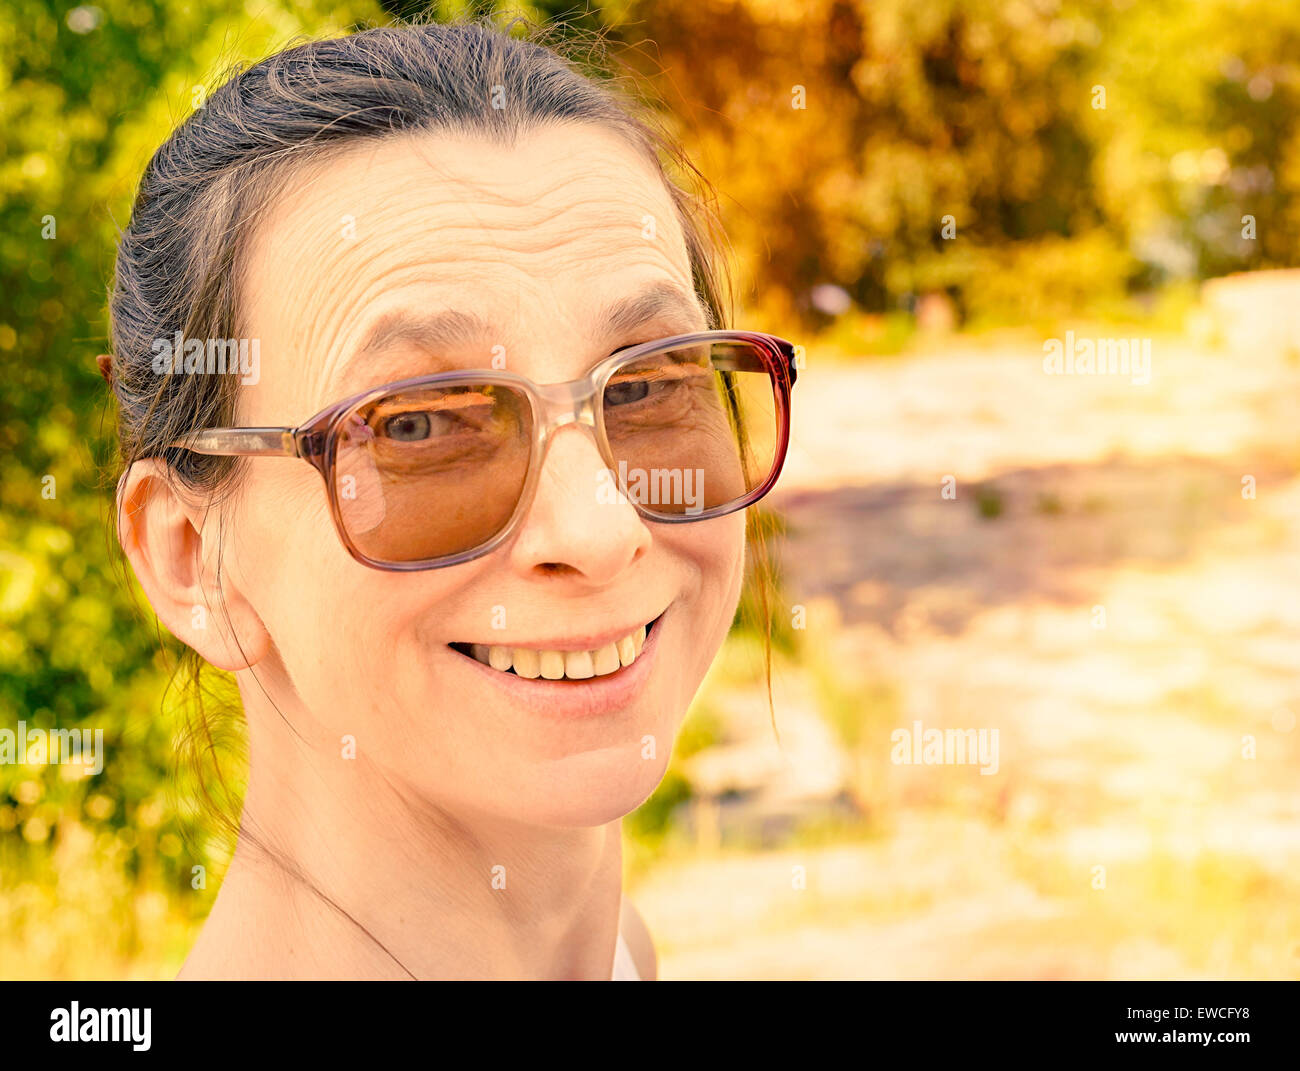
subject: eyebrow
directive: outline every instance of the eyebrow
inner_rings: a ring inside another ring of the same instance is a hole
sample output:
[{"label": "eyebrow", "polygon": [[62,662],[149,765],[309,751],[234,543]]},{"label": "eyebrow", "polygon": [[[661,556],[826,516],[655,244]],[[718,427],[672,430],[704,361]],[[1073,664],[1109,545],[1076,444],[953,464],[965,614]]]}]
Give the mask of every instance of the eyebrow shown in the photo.
[{"label": "eyebrow", "polygon": [[697,297],[684,291],[677,286],[665,282],[652,285],[638,294],[610,303],[597,319],[597,331],[610,335],[623,335],[651,322],[674,317],[689,323],[693,326],[702,322],[707,326],[709,318]]},{"label": "eyebrow", "polygon": [[[396,344],[408,342],[432,351],[452,346],[484,346],[489,339],[501,337],[500,330],[476,314],[457,310],[422,313],[402,309],[383,314],[371,325],[362,342],[340,371],[345,374],[364,356],[392,348]],[[711,319],[697,297],[670,283],[662,282],[650,286],[639,293],[610,302],[597,317],[591,336],[594,340],[622,336],[652,322],[676,319],[694,328],[702,323],[706,329]],[[450,362],[439,362],[439,370],[454,368]]]},{"label": "eyebrow", "polygon": [[407,310],[398,310],[383,315],[372,325],[362,343],[354,353],[356,357],[390,348],[396,343],[411,342],[430,348],[448,345],[481,343],[491,332],[490,325],[475,314],[451,310],[430,314],[413,313]]}]

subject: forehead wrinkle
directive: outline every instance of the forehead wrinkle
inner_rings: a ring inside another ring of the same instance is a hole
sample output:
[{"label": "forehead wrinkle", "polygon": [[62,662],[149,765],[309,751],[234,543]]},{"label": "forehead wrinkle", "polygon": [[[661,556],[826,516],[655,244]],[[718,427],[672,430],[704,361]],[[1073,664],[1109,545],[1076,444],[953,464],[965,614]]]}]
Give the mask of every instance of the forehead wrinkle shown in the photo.
[{"label": "forehead wrinkle", "polygon": [[[486,294],[475,296],[474,304],[485,308],[495,304],[496,291],[517,291],[521,285],[541,279],[557,279],[573,273],[601,278],[611,271],[641,266],[664,269],[690,291],[690,272],[656,244],[636,238],[619,243],[610,242],[607,234],[595,229],[535,249],[506,248],[482,235],[474,244],[439,241],[394,249],[393,243],[373,243],[369,248],[322,255],[315,260],[324,272],[340,281],[326,318],[340,323],[349,319],[356,305],[364,308],[393,290],[417,286],[441,288],[480,281]],[[290,272],[304,290],[310,287],[302,273]],[[488,326],[499,332],[507,329],[505,323],[492,323]],[[323,325],[308,321],[309,330]],[[687,261],[683,242],[681,262]],[[310,335],[303,342],[316,345]],[[294,306],[312,308],[311,302]],[[515,273],[522,277],[514,280],[507,277]],[[479,314],[490,320],[487,310]]]},{"label": "forehead wrinkle", "polygon": [[459,202],[404,207],[393,211],[390,218],[370,218],[354,249],[340,250],[345,257],[379,245],[382,255],[410,250],[412,254],[436,263],[457,259],[476,249],[509,256],[530,257],[543,256],[577,246],[604,250],[616,243],[635,248],[655,243],[641,236],[647,214],[656,221],[656,235],[683,254],[686,246],[677,220],[668,203],[648,205],[644,199],[629,197],[612,201],[607,195],[602,201],[582,200],[546,205],[534,202],[502,210]]},{"label": "forehead wrinkle", "polygon": [[[492,337],[513,351],[530,333],[527,308],[551,303],[555,283],[562,287],[575,270],[583,276],[574,291],[588,293],[591,279],[648,267],[656,276],[672,278],[686,295],[694,295],[689,271],[674,263],[659,246],[638,240],[626,251],[593,237],[590,247],[580,240],[563,249],[550,251],[550,271],[540,271],[537,261],[543,256],[513,254],[516,263],[503,263],[499,246],[446,252],[436,260],[419,250],[407,250],[395,262],[392,249],[381,244],[343,254],[331,253],[319,263],[324,274],[343,283],[332,290],[328,303],[322,305],[315,272],[283,272],[291,287],[284,305],[294,309],[287,360],[275,362],[285,371],[288,390],[295,399],[296,420],[304,420],[333,399],[324,397],[326,385],[335,394],[344,389],[338,379],[373,317],[368,312],[404,290],[412,293],[402,304],[435,304],[445,308],[464,307],[486,321]],[[636,325],[626,316],[612,330],[632,330]],[[583,330],[582,335],[590,340],[595,332]],[[589,326],[605,331],[606,325],[593,323]]]},{"label": "forehead wrinkle", "polygon": [[[594,124],[573,121],[551,123],[531,128],[518,140],[526,144],[499,142],[474,133],[444,132],[435,135],[441,144],[454,148],[457,143],[496,150],[502,158],[502,168],[477,174],[457,173],[449,162],[454,156],[439,160],[428,155],[433,145],[427,132],[415,131],[386,143],[404,145],[445,183],[471,189],[475,203],[486,197],[498,207],[531,207],[554,196],[565,194],[576,187],[593,186],[604,196],[608,194],[606,183],[613,181],[620,190],[630,185],[628,178],[650,179],[650,187],[668,196],[663,180],[637,151],[635,169],[629,169],[624,151],[638,147]],[[586,136],[589,142],[581,153],[567,152],[559,158],[555,173],[534,170],[528,177],[539,186],[520,191],[511,156],[526,148],[532,137],[558,133],[580,139]]]},{"label": "forehead wrinkle", "polygon": [[[337,233],[340,222],[338,210],[346,200],[356,200],[355,219],[373,224],[358,227],[357,243],[374,238],[391,217],[397,223],[409,210],[436,214],[439,209],[476,215],[464,229],[532,230],[590,206],[596,212],[596,223],[623,223],[623,212],[610,207],[611,194],[639,224],[648,207],[658,208],[667,220],[676,221],[676,211],[663,180],[641,162],[631,171],[624,160],[615,159],[607,169],[592,164],[609,161],[609,148],[622,143],[592,127],[597,135],[596,148],[560,158],[552,175],[538,171],[534,185],[519,190],[517,167],[501,166],[499,179],[492,169],[475,175],[457,174],[444,162],[429,160],[424,151],[431,143],[427,132],[351,146],[300,166],[287,176],[266,217],[263,232],[299,219],[309,225],[318,217],[324,233]],[[373,170],[382,172],[376,181],[414,182],[421,197],[414,205],[406,199],[377,197]],[[420,174],[394,174],[410,160],[400,156],[388,164],[376,159],[383,154],[391,155],[395,146],[405,147],[438,177],[432,182]],[[483,147],[481,136],[437,134],[438,142],[454,146],[458,140]],[[340,195],[348,177],[361,192],[348,199]],[[538,211],[546,213],[542,219],[520,216],[519,210]],[[434,225],[455,229],[456,220],[433,220]],[[468,188],[470,196],[457,195],[458,188]],[[595,197],[582,195],[589,188]]]},{"label": "forehead wrinkle", "polygon": [[[308,238],[295,257],[291,244],[278,246],[289,263],[279,265],[276,274],[297,291],[316,293],[315,279],[321,276],[337,280],[335,309],[340,290],[348,290],[350,281],[372,275],[370,285],[393,286],[392,277],[428,275],[437,282],[445,269],[451,279],[481,269],[562,272],[572,267],[598,276],[608,269],[604,261],[623,263],[658,261],[680,275],[678,261],[687,262],[684,240],[677,227],[670,234],[675,259],[660,243],[641,238],[641,216],[622,215],[615,207],[586,205],[560,206],[547,221],[519,219],[506,225],[476,226],[457,223],[441,226],[424,238],[421,229],[406,225],[399,230],[417,234],[411,241],[401,241],[399,235],[371,232],[354,241],[313,242]],[[548,227],[548,223],[582,210],[590,210],[590,220],[569,229]],[[304,308],[302,300],[293,300],[290,307]],[[548,259],[555,262],[539,266],[532,262]],[[302,237],[304,228],[294,228]]]},{"label": "forehead wrinkle", "polygon": [[[350,389],[346,379],[360,366],[376,373],[352,385],[356,388],[417,373],[400,370],[401,361],[367,363],[360,350],[377,321],[371,309],[387,306],[378,316],[450,311],[468,314],[464,321],[445,325],[464,329],[446,345],[467,355],[481,346],[482,368],[489,365],[493,345],[501,344],[512,354],[537,337],[529,308],[556,307],[554,279],[563,290],[568,272],[541,273],[527,266],[461,257],[435,265],[426,261],[409,263],[393,273],[381,273],[331,307],[324,317],[329,323],[308,323],[308,330],[328,329],[328,341],[322,340],[317,351],[326,355],[313,385],[324,393],[341,395]],[[634,259],[616,255],[602,274],[603,260],[578,257],[578,266],[585,274],[572,291],[586,295],[592,290],[587,272],[608,275],[632,271],[645,278],[645,267],[654,274],[630,291],[638,296],[656,277],[683,297],[680,310],[645,300],[622,310],[623,315],[606,324],[602,316],[614,300],[572,309],[566,319],[576,342],[593,347],[592,360],[598,359],[622,339],[617,336],[654,321],[680,321],[687,331],[707,326],[707,317],[694,292],[689,272],[675,271],[662,257],[642,255]],[[382,367],[399,368],[399,374],[381,375]]]},{"label": "forehead wrinkle", "polygon": [[[520,321],[521,293],[535,291],[543,302],[561,276],[585,294],[595,280],[642,265],[667,273],[693,292],[684,236],[665,186],[648,169],[631,174],[625,163],[617,168],[621,181],[609,182],[613,168],[590,168],[585,154],[579,174],[561,162],[539,174],[539,181],[521,192],[508,169],[487,168],[485,177],[450,176],[413,188],[410,176],[387,166],[377,180],[366,171],[392,143],[359,147],[372,158],[357,173],[315,168],[285,188],[257,237],[262,282],[284,294],[257,303],[283,323],[288,311],[291,353],[284,363],[299,370],[312,354],[311,373],[294,377],[287,388],[315,413],[320,398],[313,389],[339,363],[366,322],[365,310],[398,287],[452,285],[463,292],[470,281],[503,291],[483,314],[514,313],[499,323],[503,337]],[[657,220],[657,240],[645,240],[640,232],[647,213]],[[343,237],[343,215],[356,216],[356,239]],[[477,195],[468,202],[455,193],[471,187]]]},{"label": "forehead wrinkle", "polygon": [[[584,170],[577,179],[562,173],[537,190],[514,198],[501,191],[498,208],[446,194],[430,202],[429,195],[438,191],[425,185],[418,203],[397,197],[376,199],[371,191],[350,214],[337,186],[332,190],[316,188],[310,198],[281,197],[279,215],[262,232],[283,230],[308,239],[300,259],[318,267],[326,267],[344,277],[370,265],[371,260],[357,258],[363,252],[379,256],[405,252],[433,263],[464,259],[471,243],[520,256],[545,255],[566,244],[604,251],[612,234],[636,235],[627,245],[656,245],[640,236],[648,207],[660,210],[647,213],[657,220],[662,212],[674,254],[685,254],[685,242],[663,183],[648,175],[650,198],[634,194],[635,183],[615,183],[612,204],[610,183],[597,171]],[[331,177],[315,169],[299,180],[299,193]],[[357,237],[350,241],[341,235],[342,216],[351,214],[357,219]],[[368,146],[350,164],[372,163],[382,146]],[[480,193],[494,181],[457,179],[455,184],[474,187]],[[583,185],[595,185],[600,196],[590,200],[577,195]],[[337,234],[335,241],[322,244],[310,242],[311,234]],[[425,233],[437,236],[431,244],[419,240]],[[567,218],[577,215],[578,221],[570,226]],[[558,205],[544,203],[560,197]]]}]

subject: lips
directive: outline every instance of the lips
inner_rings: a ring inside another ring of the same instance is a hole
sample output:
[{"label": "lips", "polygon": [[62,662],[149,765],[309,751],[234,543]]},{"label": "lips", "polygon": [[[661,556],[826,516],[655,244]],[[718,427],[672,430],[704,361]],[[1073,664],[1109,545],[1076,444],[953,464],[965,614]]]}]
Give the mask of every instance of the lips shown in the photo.
[{"label": "lips", "polygon": [[585,649],[540,647],[469,643],[453,643],[449,645],[458,652],[499,672],[531,680],[559,681],[563,680],[578,681],[610,676],[635,663],[643,650],[647,637],[658,621],[658,616],[646,624],[616,638]]}]

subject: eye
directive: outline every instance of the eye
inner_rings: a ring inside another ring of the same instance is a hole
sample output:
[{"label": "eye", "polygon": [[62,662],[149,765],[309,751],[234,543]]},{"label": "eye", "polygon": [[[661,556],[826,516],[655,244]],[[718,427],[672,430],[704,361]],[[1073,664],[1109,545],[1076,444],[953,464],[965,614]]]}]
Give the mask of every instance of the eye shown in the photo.
[{"label": "eye", "polygon": [[431,422],[428,412],[409,412],[390,417],[383,424],[384,434],[389,438],[397,441],[410,442],[419,441],[429,437],[431,430]]},{"label": "eye", "polygon": [[692,393],[692,388],[708,385],[709,367],[707,353],[704,358],[680,360],[670,358],[661,364],[627,370],[618,374],[605,388],[604,401],[608,408],[628,406],[643,402],[656,406],[686,403]]},{"label": "eye", "polygon": [[628,404],[642,400],[647,397],[650,391],[649,380],[630,380],[612,383],[608,385],[605,391],[605,404],[614,406]]}]

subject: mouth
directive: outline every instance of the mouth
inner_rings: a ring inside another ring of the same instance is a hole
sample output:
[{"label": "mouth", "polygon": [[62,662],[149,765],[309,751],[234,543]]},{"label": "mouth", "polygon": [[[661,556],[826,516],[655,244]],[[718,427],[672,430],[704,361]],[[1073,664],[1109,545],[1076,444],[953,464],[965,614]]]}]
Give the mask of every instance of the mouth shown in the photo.
[{"label": "mouth", "polygon": [[649,637],[663,617],[662,613],[657,617],[626,634],[595,647],[583,649],[534,647],[456,642],[447,645],[456,652],[502,674],[530,680],[541,680],[549,682],[582,681],[620,676],[641,656]]}]

